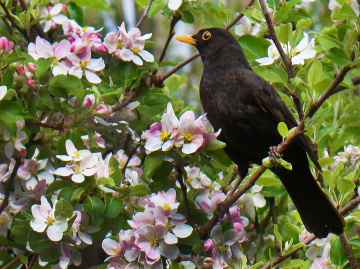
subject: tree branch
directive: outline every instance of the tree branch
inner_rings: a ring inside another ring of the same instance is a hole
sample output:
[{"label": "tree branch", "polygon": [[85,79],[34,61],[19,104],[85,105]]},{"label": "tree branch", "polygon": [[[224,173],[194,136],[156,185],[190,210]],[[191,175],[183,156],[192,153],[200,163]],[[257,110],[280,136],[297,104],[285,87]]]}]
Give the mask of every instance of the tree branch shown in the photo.
[{"label": "tree branch", "polygon": [[64,125],[62,124],[50,124],[41,122],[26,120],[25,123],[26,126],[38,126],[46,128],[50,128],[54,130],[64,131]]},{"label": "tree branch", "polygon": [[187,216],[187,221],[193,228],[194,226],[194,224],[192,220],[191,213],[188,201],[187,194],[187,189],[185,183],[184,185],[183,176],[183,168],[180,166],[176,165],[175,170],[176,168],[177,176],[177,180],[179,183],[180,184],[184,202],[186,212]]},{"label": "tree branch", "polygon": [[136,26],[138,29],[140,26],[147,17],[148,13],[149,10],[153,0],[149,0],[146,7],[145,8],[143,13],[141,17],[137,23]]},{"label": "tree branch", "polygon": [[340,239],[344,247],[346,253],[348,257],[350,266],[353,269],[358,269],[360,268],[355,257],[350,244],[346,235],[344,231],[340,236]]}]

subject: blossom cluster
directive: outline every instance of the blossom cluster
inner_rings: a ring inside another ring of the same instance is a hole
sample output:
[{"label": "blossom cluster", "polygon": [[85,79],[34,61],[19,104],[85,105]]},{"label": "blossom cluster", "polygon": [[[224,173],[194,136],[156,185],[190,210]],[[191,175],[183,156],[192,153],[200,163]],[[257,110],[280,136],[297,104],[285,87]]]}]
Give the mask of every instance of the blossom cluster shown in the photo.
[{"label": "blossom cluster", "polygon": [[[336,161],[328,167],[332,170],[336,168],[340,163],[344,163],[345,167],[350,168],[355,171],[358,170],[360,164],[359,159],[360,161],[360,147],[349,144],[348,146],[344,146],[344,151],[339,153],[333,157]],[[328,153],[329,152],[325,151],[325,157],[328,157]]]},{"label": "blossom cluster", "polygon": [[[282,47],[285,52],[291,59],[291,63],[294,65],[303,65],[307,59],[314,58],[317,50],[313,49],[314,45],[314,38],[309,41],[309,37],[307,33],[304,33],[304,37],[293,49],[290,44],[291,43],[285,44],[280,43]],[[262,65],[269,65],[273,63],[281,57],[273,41],[270,40],[271,45],[268,48],[268,56],[256,59],[255,60]]]},{"label": "blossom cluster", "polygon": [[161,122],[156,122],[151,125],[149,130],[144,132],[143,137],[146,141],[144,148],[150,152],[162,149],[162,151],[167,151],[174,147],[181,147],[182,152],[186,154],[190,154],[195,152],[205,145],[206,141],[216,139],[220,131],[216,133],[211,133],[211,129],[205,116],[205,114],[196,119],[194,111],[185,111],[179,119],[177,118],[172,107],[171,103],[168,103],[166,113],[163,114]]},{"label": "blossom cluster", "polygon": [[133,28],[127,33],[124,22],[120,27],[117,34],[112,32],[107,34],[103,42],[99,37],[103,36],[99,33],[102,29],[97,30],[93,27],[81,27],[76,21],[69,19],[61,13],[67,7],[60,3],[55,4],[57,5],[41,8],[41,14],[45,20],[41,21],[44,26],[44,31],[46,32],[57,27],[57,25],[61,25],[63,30],[63,36],[68,38],[51,44],[46,38],[37,37],[35,43],[31,42],[28,46],[28,52],[36,61],[40,58],[52,58],[51,70],[54,76],[62,74],[70,74],[81,78],[85,76],[87,80],[93,83],[99,83],[102,81],[97,73],[105,68],[105,62],[101,57],[96,59],[92,57],[92,53],[99,55],[113,54],[118,59],[125,61],[132,61],[138,65],[144,64],[139,55],[146,61],[153,62],[155,58],[148,51],[144,50],[145,40],[151,37],[151,34],[141,36],[141,32],[137,27]]}]

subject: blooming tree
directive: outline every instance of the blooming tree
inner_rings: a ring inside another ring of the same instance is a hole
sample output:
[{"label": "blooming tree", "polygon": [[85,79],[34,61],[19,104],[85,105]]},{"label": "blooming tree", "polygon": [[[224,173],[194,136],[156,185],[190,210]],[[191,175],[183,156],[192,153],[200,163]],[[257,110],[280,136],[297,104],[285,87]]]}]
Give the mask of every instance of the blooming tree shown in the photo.
[{"label": "blooming tree", "polygon": [[[27,1],[0,1],[2,20],[0,29],[0,267],[5,268],[160,268],[269,268],[282,263],[285,268],[358,268],[359,250],[359,197],[360,132],[359,91],[360,33],[359,4],[351,0],[324,1],[278,0],[240,1],[136,0],[139,20],[135,28],[121,21],[110,30],[108,25],[99,22],[99,13],[111,17],[112,1]],[[180,21],[194,25],[193,32],[206,27],[225,27],[236,36],[254,71],[269,81],[280,94],[298,121],[300,126],[290,131],[280,123],[278,130],[284,141],[279,147],[292,142],[298,133],[305,132],[311,138],[322,169],[322,174],[312,168],[321,186],[344,216],[347,226],[343,235],[317,239],[307,231],[279,179],[263,166],[252,165],[246,179],[240,179],[235,166],[223,149],[226,145],[220,141],[221,130],[214,130],[202,111],[197,94],[200,61],[195,61],[187,68],[181,68],[193,58],[180,62],[175,46],[182,46],[172,41],[175,27]]]}]

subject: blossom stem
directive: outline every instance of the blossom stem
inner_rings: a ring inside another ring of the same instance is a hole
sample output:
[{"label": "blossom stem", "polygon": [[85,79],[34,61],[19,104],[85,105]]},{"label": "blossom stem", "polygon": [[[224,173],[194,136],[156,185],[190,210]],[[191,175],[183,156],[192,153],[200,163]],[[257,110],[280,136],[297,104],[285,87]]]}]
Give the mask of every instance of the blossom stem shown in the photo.
[{"label": "blossom stem", "polygon": [[148,13],[149,10],[153,0],[149,0],[146,6],[142,15],[136,25],[137,28],[141,27],[140,26],[147,17]]},{"label": "blossom stem", "polygon": [[62,131],[64,130],[64,128],[63,124],[51,124],[45,123],[34,121],[32,121],[26,120],[25,123],[28,126],[38,126],[48,128],[52,128],[50,129]]},{"label": "blossom stem", "polygon": [[176,168],[177,176],[177,180],[179,183],[181,187],[185,208],[187,215],[187,221],[193,228],[194,226],[194,224],[191,217],[191,213],[188,201],[187,194],[187,189],[185,183],[184,185],[183,176],[183,167],[176,165],[175,170]]}]

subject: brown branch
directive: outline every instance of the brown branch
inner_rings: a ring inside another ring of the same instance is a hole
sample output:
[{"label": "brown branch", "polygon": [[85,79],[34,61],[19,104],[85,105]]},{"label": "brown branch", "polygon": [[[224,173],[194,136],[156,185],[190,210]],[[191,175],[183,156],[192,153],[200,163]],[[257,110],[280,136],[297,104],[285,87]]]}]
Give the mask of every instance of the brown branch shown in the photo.
[{"label": "brown branch", "polygon": [[4,23],[7,27],[8,28],[11,35],[13,34],[13,30],[11,26],[5,16],[3,16],[1,17]]},{"label": "brown branch", "polygon": [[137,23],[136,26],[138,29],[140,26],[147,17],[148,13],[149,10],[153,0],[149,0],[146,7],[145,8],[143,13],[141,17]]},{"label": "brown branch", "polygon": [[18,170],[21,164],[21,161],[22,159],[18,157],[16,157],[15,160],[15,164],[12,172],[9,179],[5,182],[6,186],[5,187],[5,195],[2,202],[0,206],[0,214],[2,213],[8,204],[9,200],[10,193],[13,186],[13,183]]},{"label": "brown branch", "polygon": [[29,36],[28,35],[25,29],[21,28],[15,21],[12,14],[8,10],[4,1],[0,1],[0,5],[3,9],[5,11],[6,17],[10,20],[11,24],[21,32],[26,39],[26,40],[30,42]]},{"label": "brown branch", "polygon": [[[47,35],[44,31],[42,27],[39,22],[36,22],[32,27],[36,29],[36,30],[40,36],[41,37],[49,41],[50,41],[48,36]],[[28,7],[25,1],[26,0],[19,0],[20,2],[21,8],[22,6],[23,11],[28,11]],[[32,21],[36,20],[34,18],[30,13],[31,18],[31,22]]]},{"label": "brown branch", "polygon": [[56,130],[63,131],[65,127],[64,126],[63,124],[52,124],[40,122],[27,120],[25,122],[26,127],[27,126],[38,126],[46,128],[50,128],[54,130]]},{"label": "brown branch", "polygon": [[184,202],[186,212],[187,216],[187,222],[193,227],[194,227],[194,223],[191,216],[191,213],[188,201],[187,194],[187,188],[183,180],[183,168],[180,166],[176,165],[175,170],[176,168],[177,176],[177,180],[179,183],[180,184]]},{"label": "brown branch", "polygon": [[[167,49],[172,38],[175,34],[174,28],[177,23],[181,18],[181,14],[178,12],[174,12],[170,23],[170,27],[167,39],[164,46],[159,58],[158,63],[162,62],[165,56]],[[153,74],[155,76],[158,70],[155,70]]]},{"label": "brown branch", "polygon": [[[231,196],[235,191],[238,187],[242,181],[244,179],[241,177],[239,177],[236,181],[232,188],[231,189],[228,195],[230,195]],[[232,173],[229,180],[228,185],[230,185],[234,180],[238,173],[238,167],[236,166],[232,169]]]},{"label": "brown branch", "polygon": [[[189,63],[195,59],[199,56],[200,56],[199,52],[197,52],[195,53],[187,59],[179,63],[173,68],[164,74],[162,75],[157,76],[153,76],[153,82],[156,87],[163,87],[163,81],[176,72],[184,66]],[[234,19],[234,20],[224,27],[224,29],[229,30],[237,21],[241,19],[244,15],[243,13],[239,13]],[[251,0],[248,4],[244,9],[245,9],[252,5],[254,1],[255,0]]]},{"label": "brown branch", "polygon": [[[352,77],[351,78],[351,79],[354,85],[359,85],[360,83],[360,75],[356,75]],[[337,93],[346,89],[347,89],[349,88],[341,85],[340,85],[333,91],[332,95],[333,94]]]},{"label": "brown branch", "polygon": [[342,243],[344,247],[346,253],[348,257],[350,266],[353,269],[358,269],[360,268],[355,257],[350,244],[346,235],[344,231],[340,236],[340,240]]},{"label": "brown branch", "polygon": [[16,9],[18,0],[12,0],[12,6],[11,13],[15,15],[16,13]]}]

